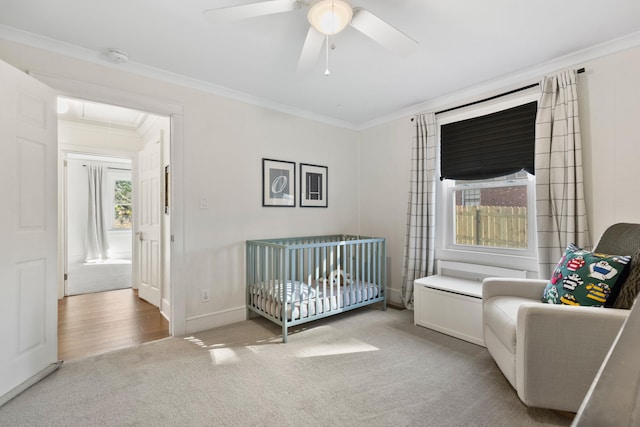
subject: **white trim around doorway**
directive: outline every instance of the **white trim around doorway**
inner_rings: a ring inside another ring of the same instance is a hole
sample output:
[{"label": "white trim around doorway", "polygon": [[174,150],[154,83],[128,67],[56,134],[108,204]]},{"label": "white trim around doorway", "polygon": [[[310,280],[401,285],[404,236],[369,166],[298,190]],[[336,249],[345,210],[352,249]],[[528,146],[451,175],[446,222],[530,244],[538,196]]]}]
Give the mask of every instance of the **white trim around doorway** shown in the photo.
[{"label": "white trim around doorway", "polygon": [[31,71],[29,74],[58,91],[58,95],[115,105],[145,111],[153,114],[169,116],[171,124],[171,150],[170,154],[171,174],[170,189],[172,202],[171,211],[171,275],[170,279],[171,287],[170,334],[174,336],[182,336],[186,334],[186,299],[183,276],[183,270],[185,252],[184,245],[184,151],[183,130],[184,126],[183,107],[175,103],[80,81],[63,78]]}]

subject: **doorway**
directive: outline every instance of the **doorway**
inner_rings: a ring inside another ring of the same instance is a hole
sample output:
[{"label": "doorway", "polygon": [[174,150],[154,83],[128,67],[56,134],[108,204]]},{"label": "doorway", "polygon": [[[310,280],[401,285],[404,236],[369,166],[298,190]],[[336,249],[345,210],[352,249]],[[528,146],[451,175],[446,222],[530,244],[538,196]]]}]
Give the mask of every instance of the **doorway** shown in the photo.
[{"label": "doorway", "polygon": [[[58,148],[63,169],[62,238],[64,275],[64,298],[59,300],[59,356],[94,354],[124,346],[137,344],[169,335],[170,301],[170,212],[168,207],[148,203],[144,198],[150,196],[140,191],[140,155],[148,146],[161,147],[155,168],[158,179],[164,179],[163,170],[168,170],[170,159],[170,119],[142,111],[66,97],[58,97]],[[157,256],[153,265],[141,258],[143,242],[140,210],[153,208],[152,216],[158,219]],[[154,277],[157,297],[154,301],[143,301],[138,293],[141,282],[146,284],[146,277]],[[157,200],[168,200],[163,193],[152,195]],[[97,322],[77,320],[87,314]],[[161,181],[157,186],[158,192],[167,191]],[[153,334],[141,334],[140,329],[153,330]],[[146,323],[141,325],[140,313]]]},{"label": "doorway", "polygon": [[71,152],[66,154],[66,260],[66,277],[64,295],[69,296],[124,289],[133,287],[132,247],[133,207],[132,163],[131,158],[101,156],[92,154]]}]

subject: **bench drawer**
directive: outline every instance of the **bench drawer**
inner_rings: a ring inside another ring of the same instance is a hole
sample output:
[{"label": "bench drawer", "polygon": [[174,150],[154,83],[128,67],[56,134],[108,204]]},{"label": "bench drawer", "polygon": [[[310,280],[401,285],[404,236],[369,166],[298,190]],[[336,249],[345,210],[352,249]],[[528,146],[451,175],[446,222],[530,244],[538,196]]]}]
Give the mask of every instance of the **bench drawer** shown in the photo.
[{"label": "bench drawer", "polygon": [[484,347],[482,328],[482,300],[476,297],[468,296],[430,288],[423,285],[416,284],[414,291],[414,323],[464,340]]}]

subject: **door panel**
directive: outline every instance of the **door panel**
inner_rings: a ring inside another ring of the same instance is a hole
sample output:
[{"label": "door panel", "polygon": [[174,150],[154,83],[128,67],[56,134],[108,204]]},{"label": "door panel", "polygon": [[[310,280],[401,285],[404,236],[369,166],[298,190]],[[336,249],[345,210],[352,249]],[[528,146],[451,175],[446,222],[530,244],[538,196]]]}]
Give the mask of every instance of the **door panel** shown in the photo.
[{"label": "door panel", "polygon": [[56,92],[4,62],[0,62],[0,157],[3,161],[0,170],[0,198],[4,206],[0,211],[0,333],[3,343],[0,348],[0,397],[57,361],[57,143]]},{"label": "door panel", "polygon": [[161,176],[162,163],[161,159],[162,147],[162,140],[148,142],[139,154],[139,165],[138,184],[140,198],[138,206],[140,218],[138,234],[140,242],[140,273],[139,296],[159,308],[161,300],[161,226],[160,222],[162,194]]}]

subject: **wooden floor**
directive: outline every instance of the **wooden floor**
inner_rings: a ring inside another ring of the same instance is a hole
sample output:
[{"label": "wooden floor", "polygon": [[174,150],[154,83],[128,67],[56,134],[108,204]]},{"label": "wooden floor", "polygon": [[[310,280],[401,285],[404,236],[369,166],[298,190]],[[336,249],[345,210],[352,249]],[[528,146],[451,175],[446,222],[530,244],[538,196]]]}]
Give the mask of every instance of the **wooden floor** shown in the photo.
[{"label": "wooden floor", "polygon": [[58,301],[58,359],[69,360],[102,353],[159,339],[169,336],[168,327],[168,322],[157,308],[143,300],[138,298],[136,290],[128,289],[71,296]]}]

